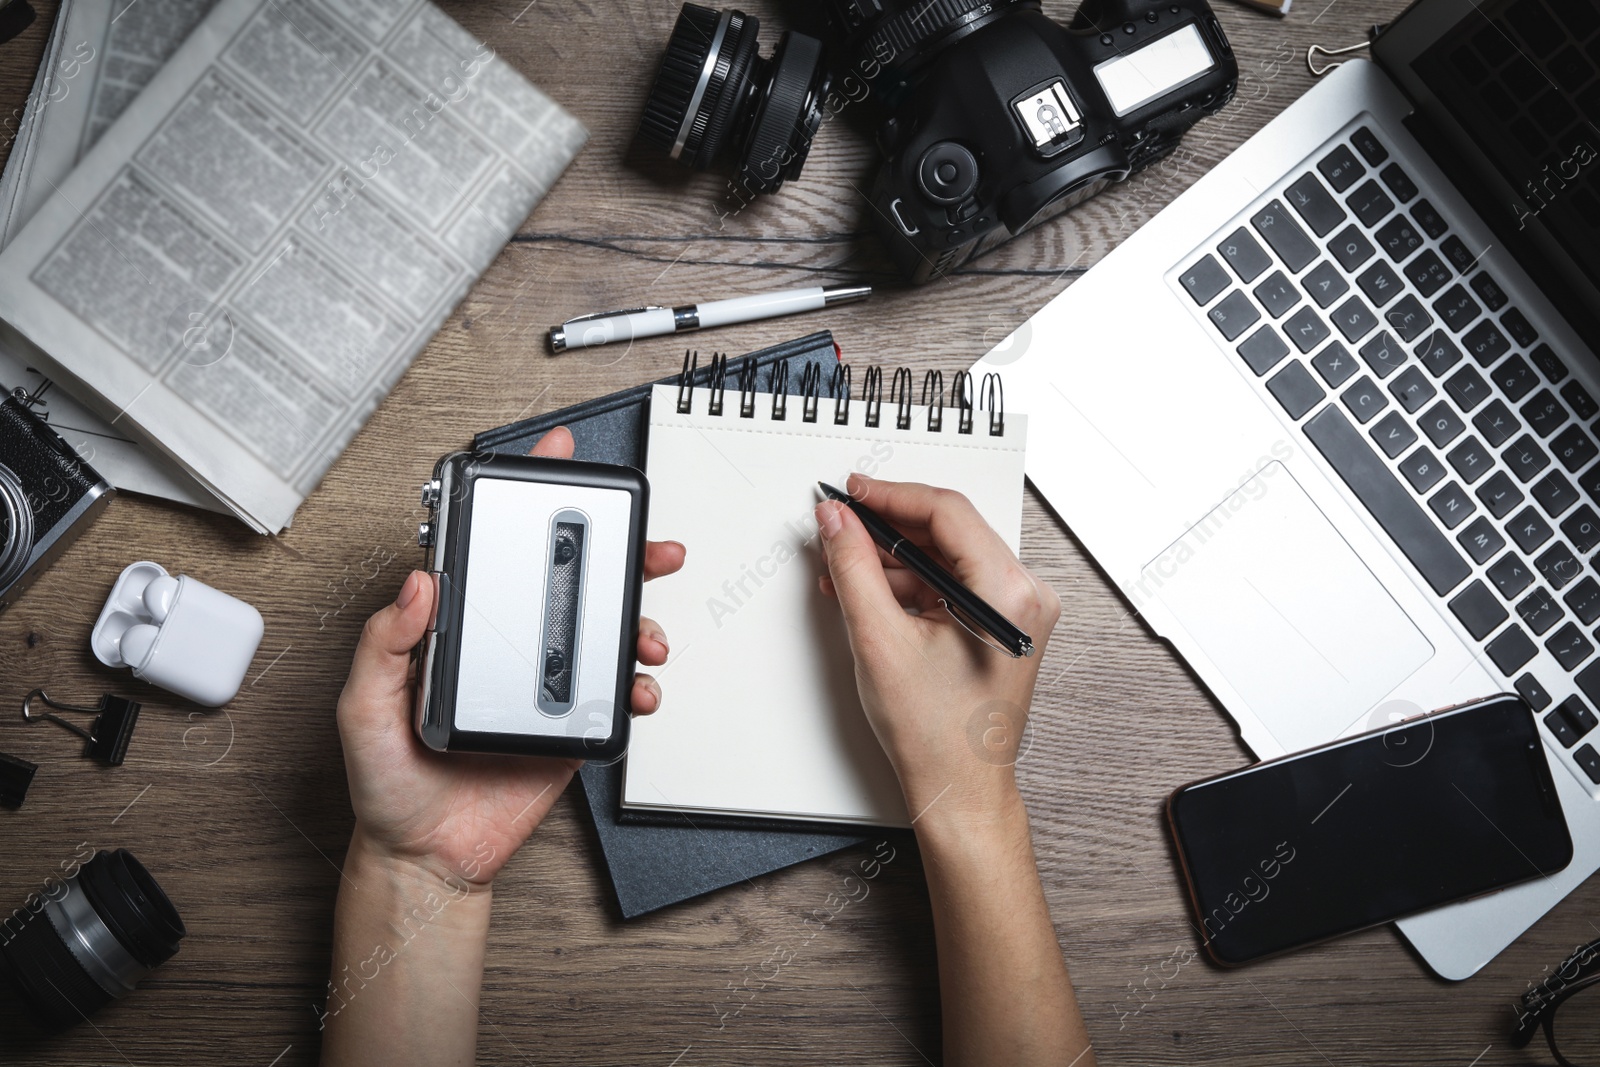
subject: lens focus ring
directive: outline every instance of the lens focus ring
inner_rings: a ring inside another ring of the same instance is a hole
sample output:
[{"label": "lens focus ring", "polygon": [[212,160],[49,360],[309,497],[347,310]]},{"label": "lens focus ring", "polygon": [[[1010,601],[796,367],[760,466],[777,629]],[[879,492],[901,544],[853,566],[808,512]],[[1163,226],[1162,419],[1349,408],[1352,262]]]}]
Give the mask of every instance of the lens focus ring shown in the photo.
[{"label": "lens focus ring", "polygon": [[859,69],[864,71],[878,67],[897,68],[915,60],[929,42],[954,28],[953,23],[972,21],[1026,0],[927,0],[912,4],[910,8],[884,21],[862,38],[854,51]]}]

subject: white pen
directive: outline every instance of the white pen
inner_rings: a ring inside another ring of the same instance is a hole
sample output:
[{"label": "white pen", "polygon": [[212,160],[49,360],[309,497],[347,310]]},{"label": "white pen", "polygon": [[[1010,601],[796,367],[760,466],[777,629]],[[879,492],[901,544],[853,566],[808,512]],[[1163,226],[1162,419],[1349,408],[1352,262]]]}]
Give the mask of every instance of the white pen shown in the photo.
[{"label": "white pen", "polygon": [[871,287],[828,288],[816,287],[727,299],[696,305],[686,305],[674,308],[653,306],[625,311],[592,314],[569,321],[549,331],[552,352],[559,353],[574,348],[598,346],[611,342],[650,337],[796,314],[866,300],[872,293]]}]

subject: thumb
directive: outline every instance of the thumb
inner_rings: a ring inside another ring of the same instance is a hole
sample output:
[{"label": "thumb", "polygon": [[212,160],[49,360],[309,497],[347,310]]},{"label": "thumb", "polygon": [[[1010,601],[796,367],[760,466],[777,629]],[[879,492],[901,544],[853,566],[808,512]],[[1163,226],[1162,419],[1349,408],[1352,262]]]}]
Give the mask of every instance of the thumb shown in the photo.
[{"label": "thumb", "polygon": [[858,654],[878,644],[905,616],[889,585],[872,538],[855,514],[841,502],[830,500],[817,504],[816,514],[831,575],[850,635],[852,647]]},{"label": "thumb", "polygon": [[344,692],[361,709],[383,706],[384,700],[406,693],[412,649],[420,642],[432,616],[434,588],[427,575],[414,570],[404,582],[394,603],[381,609],[369,618],[362,631]]}]

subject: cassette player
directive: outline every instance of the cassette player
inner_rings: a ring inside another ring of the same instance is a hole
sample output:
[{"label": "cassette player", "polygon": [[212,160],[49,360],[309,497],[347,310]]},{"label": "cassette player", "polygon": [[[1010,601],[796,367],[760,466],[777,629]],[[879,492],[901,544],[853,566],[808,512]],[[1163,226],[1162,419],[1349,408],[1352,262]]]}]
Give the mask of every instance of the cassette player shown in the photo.
[{"label": "cassette player", "polygon": [[423,742],[434,750],[524,754],[608,761],[626,752],[638,631],[649,487],[643,473],[629,467],[534,457],[457,452],[442,457],[422,493],[429,517],[419,528],[419,543],[429,549],[428,570],[435,583],[435,617],[418,650],[416,729]]}]

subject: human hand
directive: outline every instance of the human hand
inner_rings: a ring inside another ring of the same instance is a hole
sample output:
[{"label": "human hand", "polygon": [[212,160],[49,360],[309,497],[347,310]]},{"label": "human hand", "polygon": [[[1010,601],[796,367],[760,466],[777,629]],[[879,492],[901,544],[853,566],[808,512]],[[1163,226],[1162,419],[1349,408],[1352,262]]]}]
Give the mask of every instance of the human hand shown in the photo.
[{"label": "human hand", "polygon": [[[432,752],[417,738],[411,724],[413,704],[412,650],[422,638],[432,614],[434,589],[426,574],[411,572],[393,604],[375,613],[365,625],[336,712],[357,824],[353,844],[383,860],[407,862],[441,877],[486,887],[547,814],[582,760]],[[685,548],[676,542],[648,542],[645,557],[645,578],[651,579],[676,572],[683,564]],[[667,639],[655,621],[642,617],[636,658],[649,667],[666,663]],[[661,692],[652,676],[637,673],[631,693],[631,711],[642,716],[659,708]],[[575,446],[569,431],[558,427],[545,435],[530,454],[570,460]]]},{"label": "human hand", "polygon": [[983,815],[1015,793],[1014,765],[1044,650],[1060,614],[1060,600],[1051,588],[1026,569],[963,494],[919,484],[881,481],[855,474],[846,485],[851,495],[869,506],[950,570],[957,578],[1034,639],[1035,656],[1015,660],[980,643],[940,605],[937,593],[876,545],[858,518],[844,504],[829,499],[815,507],[830,574],[822,579],[823,591],[838,598],[848,629],[863,707],[898,776],[914,819],[937,801],[942,812]]}]

